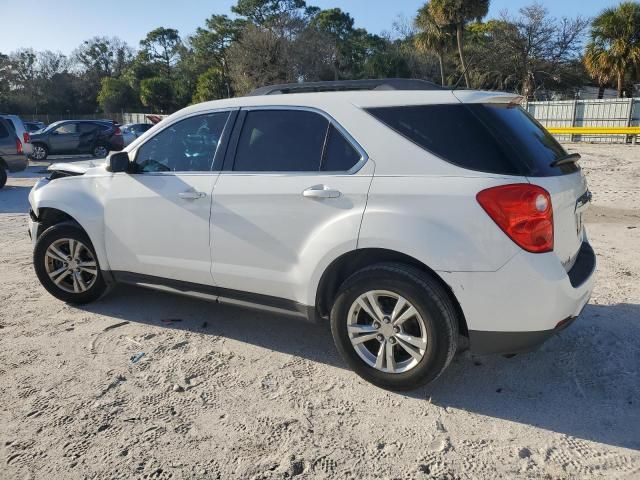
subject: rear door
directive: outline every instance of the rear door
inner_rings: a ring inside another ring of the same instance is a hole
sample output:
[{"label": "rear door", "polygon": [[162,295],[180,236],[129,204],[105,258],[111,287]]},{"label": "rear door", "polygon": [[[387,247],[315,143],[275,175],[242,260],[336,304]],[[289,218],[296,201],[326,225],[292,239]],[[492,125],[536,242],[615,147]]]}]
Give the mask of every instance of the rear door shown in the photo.
[{"label": "rear door", "polygon": [[80,122],[78,125],[79,138],[78,147],[78,151],[83,152],[91,152],[95,144],[98,133],[99,125],[95,123],[89,122]]},{"label": "rear door", "polygon": [[373,172],[372,163],[366,161],[366,155],[341,129],[320,112],[285,107],[244,109],[239,117],[225,162],[225,167],[216,184],[212,206],[212,240],[213,276],[217,285],[226,289],[255,293],[293,300],[299,300],[295,289],[309,280],[305,276],[307,265],[336,248],[355,249],[360,225]]}]

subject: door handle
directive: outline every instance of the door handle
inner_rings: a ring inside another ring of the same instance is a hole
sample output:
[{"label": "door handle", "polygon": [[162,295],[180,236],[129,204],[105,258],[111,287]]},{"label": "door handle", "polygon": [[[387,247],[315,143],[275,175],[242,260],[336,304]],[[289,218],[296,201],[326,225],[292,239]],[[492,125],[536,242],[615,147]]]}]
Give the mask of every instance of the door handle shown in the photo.
[{"label": "door handle", "polygon": [[202,192],[194,191],[185,191],[187,192],[182,192],[178,193],[178,196],[182,199],[189,200],[193,200],[202,198],[206,197],[206,193]]},{"label": "door handle", "polygon": [[303,191],[302,194],[304,197],[315,198],[337,198],[341,196],[341,192],[337,190],[331,188],[325,185],[317,185],[308,188]]}]

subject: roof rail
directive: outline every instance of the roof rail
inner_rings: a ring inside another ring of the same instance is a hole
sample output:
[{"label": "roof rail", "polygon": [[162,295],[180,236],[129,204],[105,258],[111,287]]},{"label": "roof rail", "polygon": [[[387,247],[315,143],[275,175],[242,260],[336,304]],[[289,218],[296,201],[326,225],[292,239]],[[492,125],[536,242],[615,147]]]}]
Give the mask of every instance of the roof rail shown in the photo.
[{"label": "roof rail", "polygon": [[261,87],[248,94],[248,96],[276,95],[280,94],[303,93],[337,91],[374,90],[442,90],[443,88],[429,81],[418,79],[408,79],[393,78],[389,79],[375,79],[332,81],[309,82],[282,84]]}]

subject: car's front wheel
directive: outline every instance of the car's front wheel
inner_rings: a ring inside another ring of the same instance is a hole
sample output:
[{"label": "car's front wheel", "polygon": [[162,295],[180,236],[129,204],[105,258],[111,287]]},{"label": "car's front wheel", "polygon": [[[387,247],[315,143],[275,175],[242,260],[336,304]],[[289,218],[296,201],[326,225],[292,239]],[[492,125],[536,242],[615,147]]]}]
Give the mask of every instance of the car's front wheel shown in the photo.
[{"label": "car's front wheel", "polygon": [[41,283],[48,292],[57,298],[68,303],[83,304],[96,300],[105,292],[106,287],[92,243],[84,231],[77,225],[70,223],[63,223],[48,228],[37,240],[34,251],[33,260],[36,273]]},{"label": "car's front wheel", "polygon": [[381,387],[393,390],[407,390],[432,381],[442,373],[454,356],[458,339],[458,325],[456,309],[446,292],[439,282],[427,273],[408,265],[389,263],[384,263],[362,269],[348,278],[340,288],[331,313],[331,328],[335,343],[342,356],[355,372],[365,379]]},{"label": "car's front wheel", "polygon": [[37,144],[33,144],[33,149],[31,154],[31,158],[38,161],[42,161],[46,159],[49,153],[47,148],[45,145],[36,143]]}]

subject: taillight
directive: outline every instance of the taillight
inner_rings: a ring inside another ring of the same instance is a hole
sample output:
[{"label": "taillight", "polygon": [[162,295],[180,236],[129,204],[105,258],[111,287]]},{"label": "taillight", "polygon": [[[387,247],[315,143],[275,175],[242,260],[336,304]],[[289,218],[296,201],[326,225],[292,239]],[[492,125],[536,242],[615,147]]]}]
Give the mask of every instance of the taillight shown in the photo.
[{"label": "taillight", "polygon": [[23,137],[24,143],[29,143],[30,141],[30,135],[27,131],[23,132]]},{"label": "taillight", "polygon": [[518,245],[525,250],[534,253],[552,252],[554,245],[553,213],[550,195],[544,188],[529,184],[510,184],[491,188],[482,191],[477,194],[477,201],[499,227]]},{"label": "taillight", "polygon": [[114,135],[118,136],[122,136],[122,132],[119,127],[116,127],[115,132],[114,130]]},{"label": "taillight", "polygon": [[17,154],[22,154],[23,152],[23,148],[22,144],[18,138],[15,139],[16,145]]}]

